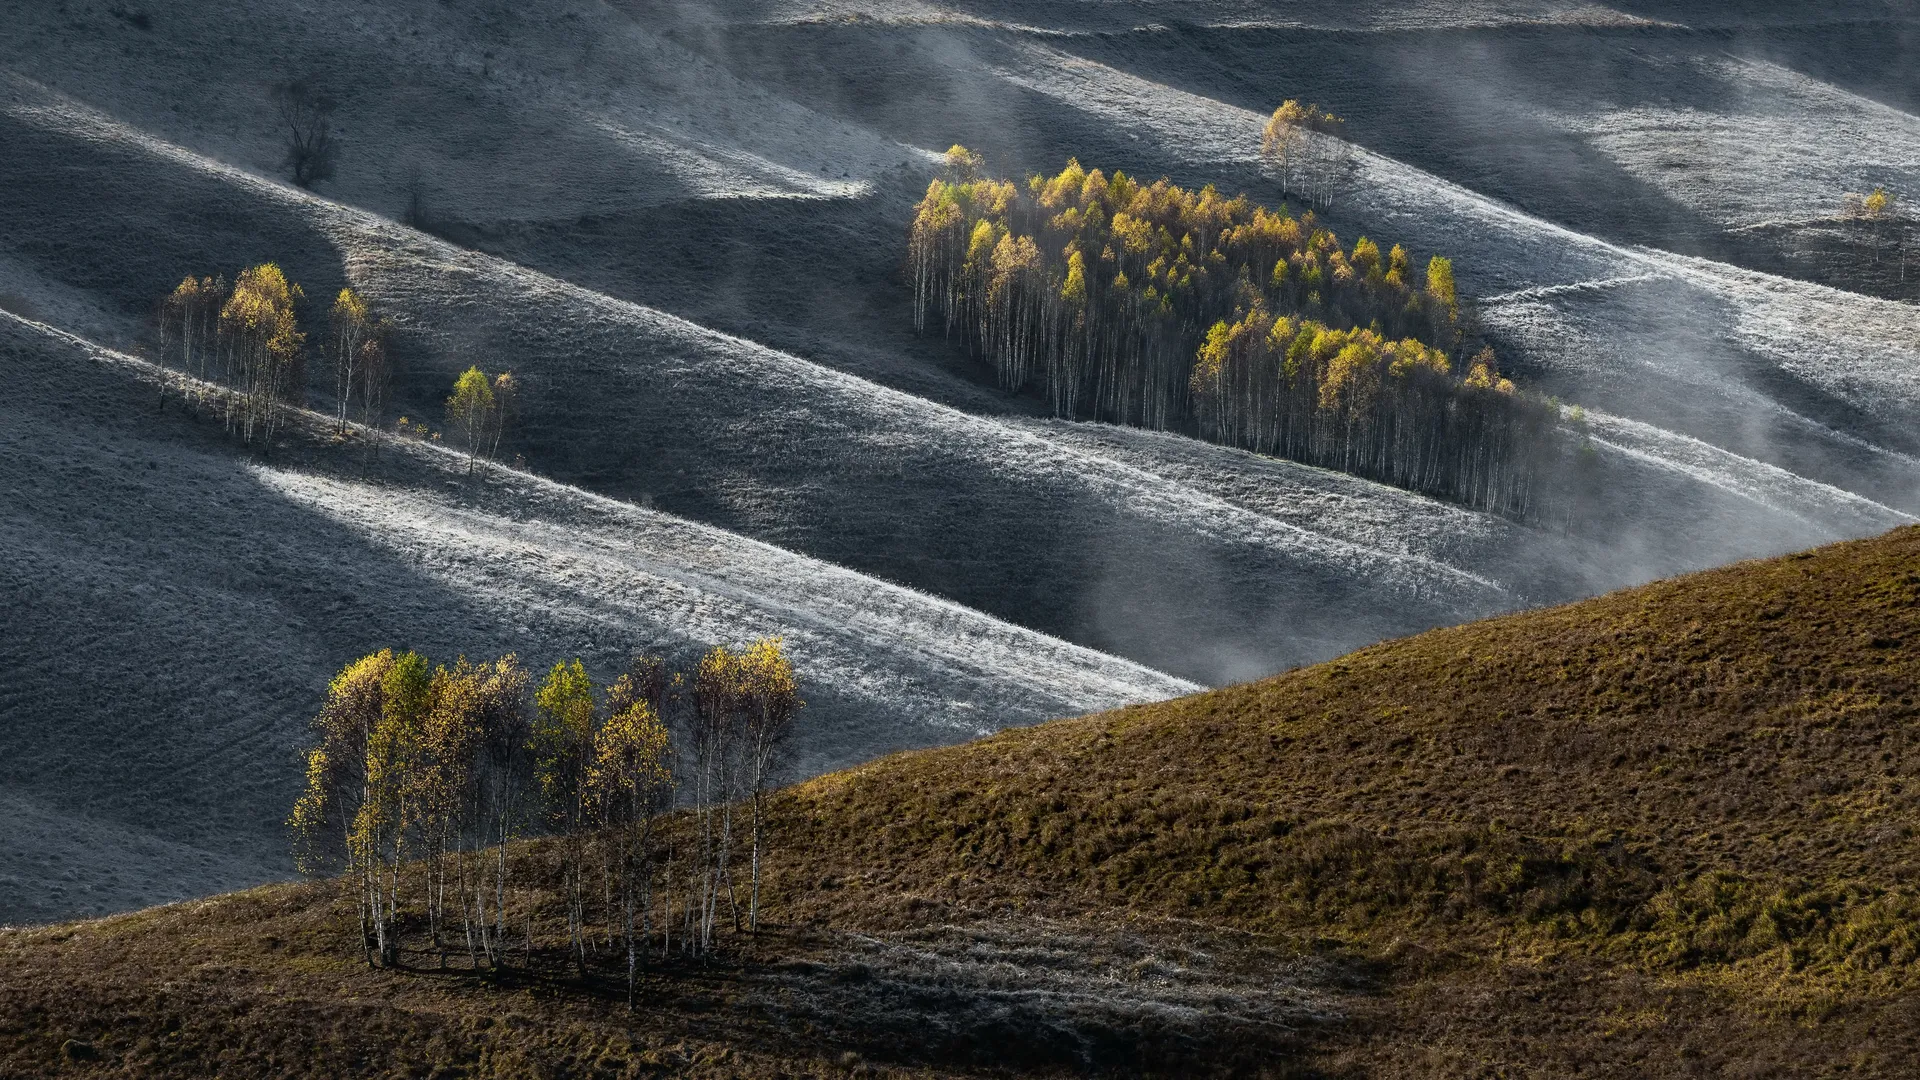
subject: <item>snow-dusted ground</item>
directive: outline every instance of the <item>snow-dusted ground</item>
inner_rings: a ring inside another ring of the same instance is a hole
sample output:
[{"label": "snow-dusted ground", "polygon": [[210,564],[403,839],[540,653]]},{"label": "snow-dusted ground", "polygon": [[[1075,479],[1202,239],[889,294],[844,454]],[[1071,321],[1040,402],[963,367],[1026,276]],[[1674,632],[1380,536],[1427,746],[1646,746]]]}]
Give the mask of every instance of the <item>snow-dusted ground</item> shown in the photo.
[{"label": "snow-dusted ground", "polygon": [[[7,533],[0,739],[0,919],[99,910],[256,880],[285,870],[278,825],[318,686],[340,661],[378,643],[615,663],[626,650],[786,632],[814,676],[803,770],[1036,719],[1260,674],[1433,625],[1884,528],[1920,512],[1920,320],[1915,307],[1803,281],[1769,228],[1827,213],[1828,189],[1916,182],[1914,102],[1885,46],[1917,31],[1903,5],[1536,0],[1336,3],[995,0],[902,4],[844,0],[259,4],[152,0],[144,29],[109,0],[0,0],[0,308],[87,339],[79,344],[0,314],[0,359],[30,390],[1,400],[0,525]],[[1455,257],[1462,285],[1515,375],[1586,413],[1584,446],[1551,482],[1552,521],[1521,526],[1355,479],[1163,434],[1044,420],[944,341],[911,335],[896,270],[903,221],[941,148],[963,141],[1005,170],[1054,169],[1065,159],[1278,197],[1254,155],[1263,114],[1288,96],[1346,113],[1363,150],[1332,225]],[[433,451],[413,446],[365,476],[304,437],[263,465],[155,398],[140,366],[96,349],[147,350],[151,304],[185,273],[222,271],[276,259],[317,298],[351,283],[397,319],[404,372],[393,412],[434,418],[455,371],[512,367],[529,389],[512,445],[547,480],[503,471],[466,486]],[[311,78],[338,97],[345,152],[314,195],[285,186],[266,85]],[[61,712],[56,693],[81,677],[109,681],[125,707]],[[395,223],[415,198],[432,235]]]}]

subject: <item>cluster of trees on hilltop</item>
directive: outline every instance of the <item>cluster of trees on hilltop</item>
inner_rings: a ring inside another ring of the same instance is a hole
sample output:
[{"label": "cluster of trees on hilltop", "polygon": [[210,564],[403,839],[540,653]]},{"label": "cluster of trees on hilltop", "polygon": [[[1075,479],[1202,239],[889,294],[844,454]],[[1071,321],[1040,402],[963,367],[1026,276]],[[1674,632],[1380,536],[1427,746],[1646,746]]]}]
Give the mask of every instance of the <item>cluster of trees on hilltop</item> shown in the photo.
[{"label": "cluster of trees on hilltop", "polygon": [[[403,914],[419,915],[441,968],[462,943],[471,969],[506,967],[510,933],[508,841],[521,834],[544,831],[557,837],[574,961],[584,977],[589,950],[624,945],[630,997],[636,967],[651,949],[699,954],[713,947],[717,919],[727,914],[736,929],[758,930],[764,841],[764,798],[802,702],[793,666],[777,637],[738,650],[710,649],[690,676],[672,672],[659,656],[640,655],[615,681],[597,689],[578,660],[556,664],[536,688],[515,657],[435,667],[419,653],[383,650],[352,662],[334,679],[313,726],[320,740],[309,754],[306,787],[289,820],[303,872],[343,872],[359,910],[360,946],[368,964],[398,965]],[[678,793],[692,806],[693,824],[669,844],[655,821]],[[745,897],[737,881],[736,855],[744,840],[749,848]]]},{"label": "cluster of trees on hilltop", "polygon": [[[160,359],[200,381],[226,389],[214,397],[228,427],[246,442],[270,446],[286,407],[303,403],[307,381],[307,335],[300,328],[296,306],[306,295],[274,262],[247,267],[229,284],[223,276],[186,276],[159,308]],[[363,298],[349,288],[338,293],[329,315],[329,339],[324,348],[335,370],[337,425],[343,434],[356,400],[363,424],[376,429],[393,381],[387,345],[392,323],[371,313]]]},{"label": "cluster of trees on hilltop", "polygon": [[[297,307],[306,295],[275,263],[263,263],[245,269],[230,283],[222,276],[187,276],[159,306],[160,361],[194,377],[186,392],[197,399],[206,383],[221,388],[208,395],[229,429],[247,443],[270,447],[286,408],[303,404],[307,382],[307,334],[300,329]],[[346,435],[355,412],[364,430],[378,433],[395,376],[389,350],[393,321],[374,312],[362,295],[343,287],[329,309],[324,353],[334,376],[336,434]],[[509,371],[492,376],[475,366],[458,376],[446,405],[448,423],[469,455],[469,472],[479,457],[493,457],[514,411],[519,385]],[[412,427],[402,418],[401,433],[412,433]]]},{"label": "cluster of trees on hilltop", "polygon": [[1205,188],[1198,191],[1085,169],[1075,160],[1054,177],[1034,176],[1024,186],[984,176],[979,157],[957,145],[947,155],[947,175],[930,184],[910,227],[908,263],[918,328],[936,316],[995,368],[1002,389],[1039,388],[1059,416],[1186,430],[1223,442],[1323,465],[1503,512],[1524,513],[1536,456],[1522,449],[1551,427],[1554,409],[1517,394],[1488,351],[1466,360],[1452,263],[1436,255],[1417,271],[1407,251],[1360,237],[1349,250],[1309,212],[1297,217]]}]

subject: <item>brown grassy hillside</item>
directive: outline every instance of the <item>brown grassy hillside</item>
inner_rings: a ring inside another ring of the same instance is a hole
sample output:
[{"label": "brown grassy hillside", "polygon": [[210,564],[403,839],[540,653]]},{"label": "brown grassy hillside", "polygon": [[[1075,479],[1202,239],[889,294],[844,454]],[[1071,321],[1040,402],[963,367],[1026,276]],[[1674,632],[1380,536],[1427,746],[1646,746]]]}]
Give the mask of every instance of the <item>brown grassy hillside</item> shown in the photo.
[{"label": "brown grassy hillside", "polygon": [[642,1011],[629,1021],[608,984],[581,984],[536,950],[530,974],[489,984],[463,974],[368,972],[347,954],[335,895],[324,886],[287,886],[88,923],[0,933],[0,1074],[551,1075],[1126,1072],[1406,1076],[1906,1076],[1920,1051],[1920,891],[1916,890],[1914,699],[1920,691],[1920,527],[1873,539],[1707,572],[1560,608],[1424,634],[1255,684],[1006,733],[961,747],[895,756],[792,789],[778,804],[777,932],[735,945],[724,963],[651,972]]}]

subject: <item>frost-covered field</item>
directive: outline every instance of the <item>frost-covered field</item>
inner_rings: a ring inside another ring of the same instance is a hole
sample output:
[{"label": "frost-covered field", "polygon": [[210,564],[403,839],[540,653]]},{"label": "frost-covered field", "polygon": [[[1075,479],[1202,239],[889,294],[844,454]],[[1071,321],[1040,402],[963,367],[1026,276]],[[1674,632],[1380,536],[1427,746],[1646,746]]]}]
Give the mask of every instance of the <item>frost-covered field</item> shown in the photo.
[{"label": "frost-covered field", "polygon": [[[587,658],[604,673],[639,643],[681,650],[770,631],[787,634],[813,679],[800,772],[1018,723],[1260,675],[1401,633],[1884,528],[1920,512],[1920,308],[1801,279],[1776,227],[1829,215],[1841,189],[1917,182],[1915,94],[1896,73],[1916,19],[1899,4],[1506,1],[1365,3],[748,0],[738,3],[145,3],[145,28],[108,0],[0,1],[0,309],[49,326],[0,325],[0,359],[28,391],[4,396],[5,665],[0,717],[0,894],[0,919],[103,910],[284,873],[278,818],[295,781],[301,728],[329,671],[375,644]],[[1001,394],[956,347],[911,333],[897,270],[903,221],[945,146],[963,141],[1013,173],[1082,162],[1280,198],[1255,155],[1262,118],[1283,97],[1312,99],[1350,117],[1357,175],[1327,219],[1336,229],[1454,256],[1478,318],[1518,379],[1584,411],[1578,466],[1557,482],[1552,520],[1519,525],[1344,476],[1162,434],[1044,419],[1035,401]],[[470,485],[436,451],[409,446],[366,475],[306,435],[260,463],[156,397],[140,364],[99,350],[150,353],[152,303],[180,278],[272,258],[319,299],[350,283],[399,323],[396,413],[438,421],[447,385],[468,364],[514,369],[529,391],[509,447],[539,475],[494,471]],[[285,185],[266,85],[301,76],[340,98],[341,167],[312,194]],[[84,674],[119,686],[115,708],[61,709],[58,691]]]},{"label": "frost-covered field", "polygon": [[794,770],[807,775],[896,748],[955,741],[1006,726],[1191,692],[1194,684],[721,530],[498,468],[469,481],[457,454],[416,443],[392,443],[372,475],[363,475],[358,450],[306,433],[266,463],[247,461],[161,400],[151,367],[0,314],[0,366],[5,382],[0,533],[7,549],[4,711],[9,752],[0,762],[2,920],[190,895],[179,877],[205,871],[213,883],[233,886],[285,868],[275,826],[296,788],[302,716],[333,669],[376,644],[416,647],[439,659],[517,652],[534,668],[574,654],[608,674],[639,648],[663,649],[683,663],[705,646],[781,634],[799,663],[809,704]]},{"label": "frost-covered field", "polygon": [[1630,174],[1723,225],[1737,228],[1832,218],[1839,210],[1840,192],[1866,193],[1877,186],[1911,192],[1920,178],[1920,118],[1770,61],[1724,55],[1688,59],[1692,76],[1714,87],[1713,104],[1672,100],[1591,114],[1553,115],[1551,120],[1586,138]]},{"label": "frost-covered field", "polygon": [[[528,385],[518,444],[540,470],[634,502],[648,502],[940,594],[1022,623],[1209,682],[1250,677],[1376,639],[1513,606],[1516,598],[1495,578],[1356,539],[1337,516],[1279,521],[1115,457],[1042,438],[1001,418],[967,413],[485,255],[463,250],[355,209],[288,191],[139,133],[66,100],[27,88],[2,110],[18,142],[85,163],[89,179],[141,176],[94,197],[140,210],[128,222],[145,241],[129,252],[123,235],[75,236],[70,218],[84,213],[64,188],[30,196],[10,216],[15,234],[81,263],[125,258],[129,278],[164,281],[165,266],[237,264],[275,254],[317,293],[348,281],[401,319],[412,381],[429,416],[455,373],[470,363],[512,368]],[[181,204],[203,202],[277,232],[197,235]],[[48,277],[72,275],[71,264],[46,261]],[[18,189],[33,192],[32,178],[21,170]]]}]

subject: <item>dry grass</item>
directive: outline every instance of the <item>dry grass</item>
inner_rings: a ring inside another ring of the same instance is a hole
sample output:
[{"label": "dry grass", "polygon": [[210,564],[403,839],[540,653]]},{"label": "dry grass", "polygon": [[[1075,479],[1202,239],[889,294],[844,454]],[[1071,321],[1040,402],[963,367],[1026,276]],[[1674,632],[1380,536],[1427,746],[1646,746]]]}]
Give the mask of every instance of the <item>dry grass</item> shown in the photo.
[{"label": "dry grass", "polygon": [[[365,971],[343,954],[338,914],[317,887],[281,887],[114,919],[0,935],[0,1074],[32,1075],[55,1068],[149,1074],[643,1075],[649,1069],[718,1075],[843,1074],[851,1068],[927,1072],[1294,1072],[1336,1075],[1900,1075],[1916,1057],[1920,899],[1916,894],[1912,731],[1920,670],[1920,527],[1874,539],[1708,572],[1569,606],[1424,634],[1256,684],[1006,733],[961,747],[899,755],[794,788],[777,803],[776,934],[734,945],[722,964],[652,972],[642,1014],[629,1026],[608,981],[581,986],[544,952],[515,980]],[[87,1042],[96,1060],[61,1059],[66,1039]]]},{"label": "dry grass", "polygon": [[[557,1077],[1069,1075],[1091,1071],[1175,1075],[1297,1075],[1307,1068],[1306,1053],[1364,983],[1332,962],[1201,926],[1004,920],[870,932],[780,927],[751,940],[736,936],[714,958],[653,960],[641,980],[636,1011],[625,1010],[620,956],[603,942],[584,981],[572,969],[555,895],[525,890],[513,902],[542,912],[533,925],[536,947],[499,975],[472,970],[462,954],[443,967],[417,932],[397,971],[369,970],[350,950],[352,912],[331,887],[317,884],[277,886],[101,920],[0,933],[0,1075]],[[521,851],[519,870],[530,880],[555,872],[538,845]]]}]

